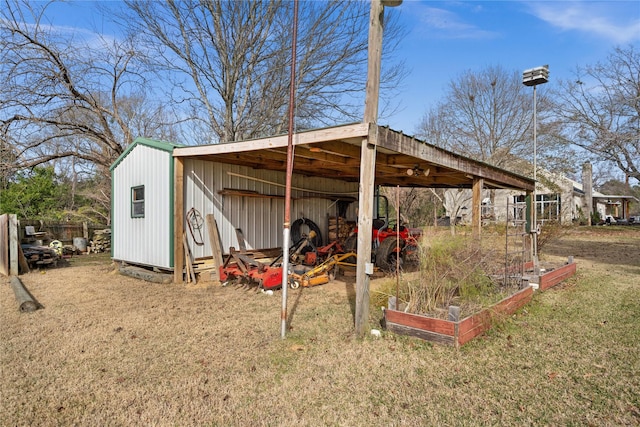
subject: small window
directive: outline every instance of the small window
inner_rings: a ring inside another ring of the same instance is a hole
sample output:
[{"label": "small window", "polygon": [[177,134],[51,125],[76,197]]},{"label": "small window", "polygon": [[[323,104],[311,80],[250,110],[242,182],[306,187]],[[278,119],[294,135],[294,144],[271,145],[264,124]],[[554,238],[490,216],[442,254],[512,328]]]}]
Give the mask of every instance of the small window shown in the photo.
[{"label": "small window", "polygon": [[131,206],[132,217],[137,218],[143,218],[145,215],[144,192],[144,186],[139,186],[135,187],[132,187],[132,208]]}]

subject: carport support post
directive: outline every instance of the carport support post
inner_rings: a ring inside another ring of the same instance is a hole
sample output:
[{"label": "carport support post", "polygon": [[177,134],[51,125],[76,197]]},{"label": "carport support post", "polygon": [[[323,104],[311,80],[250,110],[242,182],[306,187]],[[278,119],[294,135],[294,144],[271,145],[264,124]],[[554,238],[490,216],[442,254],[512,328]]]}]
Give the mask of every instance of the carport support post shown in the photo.
[{"label": "carport support post", "polygon": [[372,135],[362,141],[360,176],[358,222],[357,260],[356,275],[356,290],[355,325],[357,336],[363,337],[368,325],[369,307],[369,286],[370,278],[373,268],[371,264],[372,221],[375,171],[376,149],[377,137],[375,130]]},{"label": "carport support post", "polygon": [[184,162],[182,157],[174,157],[174,210],[173,214],[174,218],[174,241],[173,245],[174,255],[174,283],[181,283],[184,281],[183,272],[185,265],[183,241],[182,239],[184,231],[184,189],[183,184]]},{"label": "carport support post", "polygon": [[481,214],[482,194],[482,190],[484,185],[484,181],[482,178],[474,177],[472,187],[472,233],[475,238],[479,238],[481,233],[481,227],[482,223]]},{"label": "carport support post", "polygon": [[368,70],[366,88],[364,115],[364,122],[370,124],[368,137],[362,140],[360,171],[357,252],[355,326],[357,337],[363,337],[368,325],[369,309],[369,274],[372,273],[371,255],[373,199],[374,194],[377,135],[377,125],[379,86],[380,78],[384,7],[383,0],[371,0],[370,19],[368,42]]}]

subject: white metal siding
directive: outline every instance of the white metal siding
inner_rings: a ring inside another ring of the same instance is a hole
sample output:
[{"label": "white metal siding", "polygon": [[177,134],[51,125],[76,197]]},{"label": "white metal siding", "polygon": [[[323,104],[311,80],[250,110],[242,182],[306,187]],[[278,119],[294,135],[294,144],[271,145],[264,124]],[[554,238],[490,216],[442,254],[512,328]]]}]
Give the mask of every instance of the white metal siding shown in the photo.
[{"label": "white metal siding", "polygon": [[[216,220],[222,242],[222,251],[227,252],[231,246],[239,248],[235,230],[239,227],[243,231],[248,248],[261,249],[282,246],[282,233],[284,217],[284,198],[272,198],[246,197],[218,194],[222,189],[247,190],[266,195],[283,196],[285,192],[285,174],[276,172],[263,170],[255,170],[248,167],[209,162],[200,160],[185,159],[184,167],[185,215],[192,208],[198,210],[204,219],[207,214],[213,214]],[[312,220],[320,227],[325,244],[327,239],[328,216],[336,216],[336,207],[335,202],[304,191],[292,190],[291,222],[303,216]],[[292,187],[331,193],[342,194],[349,192],[351,197],[357,197],[358,184],[331,179],[305,177],[293,174]],[[195,244],[187,226],[188,243],[195,257],[211,256],[207,229],[205,224],[202,231],[204,245]],[[356,201],[349,206],[348,216],[355,221]]]},{"label": "white metal siding", "polygon": [[[173,160],[170,153],[140,144],[132,150],[113,171],[113,210],[112,214],[113,232],[113,259],[164,268],[171,268],[171,245],[170,226],[174,216],[171,210],[171,186],[173,181],[170,164]],[[145,186],[145,216],[141,218],[131,218],[131,188],[141,185]]]}]

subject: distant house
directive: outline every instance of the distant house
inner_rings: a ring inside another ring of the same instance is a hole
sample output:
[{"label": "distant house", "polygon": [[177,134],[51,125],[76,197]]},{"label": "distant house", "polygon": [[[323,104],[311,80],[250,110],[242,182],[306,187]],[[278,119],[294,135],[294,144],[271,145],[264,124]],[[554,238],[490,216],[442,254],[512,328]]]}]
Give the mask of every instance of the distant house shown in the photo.
[{"label": "distant house", "polygon": [[[562,224],[581,223],[588,223],[589,217],[603,220],[609,215],[618,220],[628,220],[630,213],[630,204],[639,201],[636,197],[624,195],[609,195],[593,190],[592,183],[592,171],[590,163],[584,163],[582,174],[582,184],[570,179],[563,175],[543,170],[539,171],[536,192],[537,220],[543,223],[547,221],[558,221]],[[525,195],[513,190],[484,190],[481,209],[484,224],[493,221],[503,222],[508,219],[524,217]],[[467,190],[450,189],[446,191],[444,200],[447,214],[450,218],[457,218],[457,222],[468,222],[468,214],[471,210],[471,193]]]}]

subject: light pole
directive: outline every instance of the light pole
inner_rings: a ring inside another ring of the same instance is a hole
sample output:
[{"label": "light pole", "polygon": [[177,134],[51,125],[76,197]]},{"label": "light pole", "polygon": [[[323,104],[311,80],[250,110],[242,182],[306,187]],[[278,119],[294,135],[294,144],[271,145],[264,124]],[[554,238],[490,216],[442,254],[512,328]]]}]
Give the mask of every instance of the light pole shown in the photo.
[{"label": "light pole", "polygon": [[523,72],[523,84],[526,86],[533,86],[533,177],[534,181],[533,200],[533,222],[531,231],[533,238],[533,246],[532,250],[533,260],[536,267],[538,263],[537,255],[537,236],[538,232],[537,221],[537,198],[536,194],[537,174],[537,116],[536,93],[536,85],[547,83],[549,72],[548,65],[544,65],[536,68],[528,69]]}]

